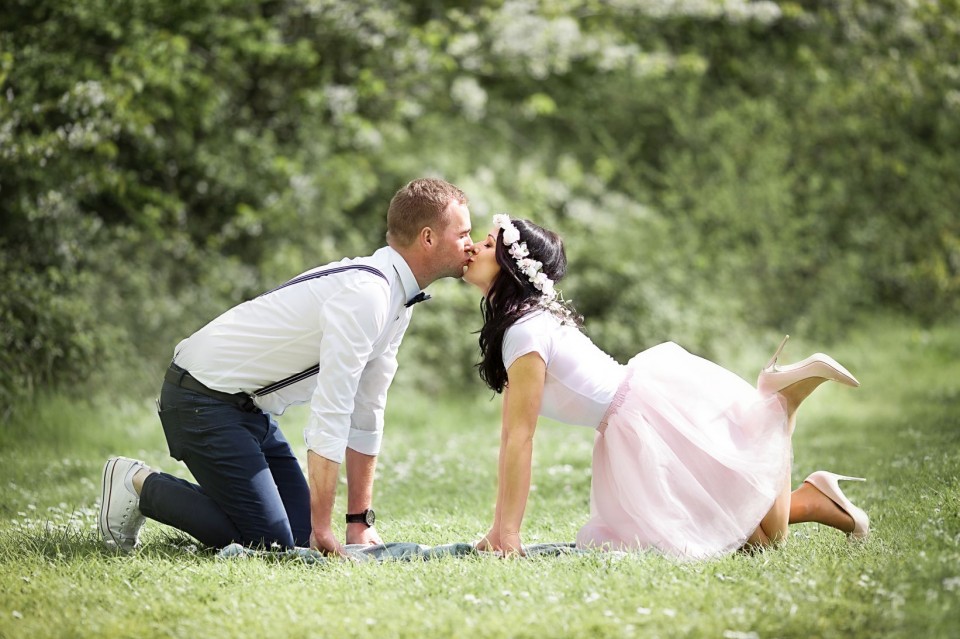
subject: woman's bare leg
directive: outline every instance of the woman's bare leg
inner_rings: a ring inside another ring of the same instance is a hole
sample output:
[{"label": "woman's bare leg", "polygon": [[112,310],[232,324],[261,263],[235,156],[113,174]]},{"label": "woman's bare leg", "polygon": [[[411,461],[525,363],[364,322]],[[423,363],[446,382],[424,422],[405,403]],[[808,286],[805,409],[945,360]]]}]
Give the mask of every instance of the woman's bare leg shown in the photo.
[{"label": "woman's bare leg", "polygon": [[[854,528],[854,519],[828,497],[813,486],[805,482],[792,492],[788,501],[788,523],[818,522],[846,532],[851,532]],[[792,385],[782,390],[780,394],[786,401],[789,429],[791,436],[795,428],[796,412],[801,402],[826,379],[820,378],[812,378]]]},{"label": "woman's bare leg", "polygon": [[753,534],[765,545],[772,545],[784,540],[789,536],[789,520],[792,497],[790,479],[791,469],[788,463],[783,479],[781,491],[771,508],[761,521],[757,531]]},{"label": "woman's bare leg", "polygon": [[828,497],[811,484],[804,482],[791,493],[789,516],[789,524],[815,522],[839,529],[844,532],[852,532],[855,526],[853,518]]},{"label": "woman's bare leg", "polygon": [[[791,464],[787,463],[780,492],[771,508],[761,521],[758,527],[748,540],[748,545],[770,546],[786,539],[789,534],[790,515],[792,510],[791,473]],[[796,426],[796,412],[801,402],[824,380],[816,379],[809,379],[792,385],[782,390],[780,394],[786,412],[788,432],[791,438]]]},{"label": "woman's bare leg", "polygon": [[[848,532],[854,529],[853,519],[829,498],[811,485],[804,482],[795,491],[791,491],[790,477],[791,469],[788,463],[781,491],[773,505],[747,542],[747,546],[770,546],[788,538],[790,524],[814,521]],[[779,394],[784,401],[787,417],[788,431],[792,438],[796,425],[796,413],[801,403],[821,384],[827,380],[823,378],[810,378],[791,385],[781,390]]]},{"label": "woman's bare leg", "polygon": [[784,401],[787,414],[790,435],[792,436],[796,423],[796,413],[801,403],[821,384],[828,380],[824,378],[810,378],[795,383],[781,390],[779,394]]},{"label": "woman's bare leg", "polygon": [[787,525],[809,522],[815,522],[835,528],[843,532],[849,533],[853,531],[855,526],[853,518],[828,497],[811,484],[804,482],[795,490],[779,496],[771,509],[748,540],[747,546],[772,546],[788,537]]}]

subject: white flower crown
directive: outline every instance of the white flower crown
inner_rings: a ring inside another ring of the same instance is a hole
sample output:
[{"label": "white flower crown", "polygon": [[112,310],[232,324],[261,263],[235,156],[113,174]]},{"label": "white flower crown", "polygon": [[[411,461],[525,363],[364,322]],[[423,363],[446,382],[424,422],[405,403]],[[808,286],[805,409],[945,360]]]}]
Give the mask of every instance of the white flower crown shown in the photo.
[{"label": "white flower crown", "polygon": [[493,217],[494,226],[504,231],[502,235],[504,244],[508,247],[509,252],[516,262],[519,269],[542,295],[542,301],[548,303],[553,302],[557,297],[557,293],[554,287],[554,283],[542,270],[542,263],[528,257],[529,251],[525,242],[520,242],[520,232],[514,225],[507,214],[498,214]]},{"label": "white flower crown", "polygon": [[542,270],[543,264],[528,257],[530,253],[525,242],[520,242],[520,232],[514,225],[507,214],[498,214],[493,216],[493,222],[496,227],[503,230],[503,241],[509,252],[516,262],[518,268],[541,294],[540,305],[550,310],[564,321],[568,321],[572,316],[570,309],[565,305],[561,294],[554,288],[554,281],[547,276]]}]

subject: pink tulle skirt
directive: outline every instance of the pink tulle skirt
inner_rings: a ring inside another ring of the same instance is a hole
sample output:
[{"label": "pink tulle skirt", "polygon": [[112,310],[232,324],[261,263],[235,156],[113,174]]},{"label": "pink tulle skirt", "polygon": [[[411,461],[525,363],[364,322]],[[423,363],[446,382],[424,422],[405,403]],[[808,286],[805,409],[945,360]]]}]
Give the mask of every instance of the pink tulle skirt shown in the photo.
[{"label": "pink tulle skirt", "polygon": [[590,521],[577,533],[577,546],[625,550],[652,549],[681,559],[703,559],[740,549],[770,509],[788,478],[791,449],[785,410],[778,395],[762,397],[753,386],[731,372],[668,341],[639,354],[628,363],[628,373],[598,430],[594,446]]}]

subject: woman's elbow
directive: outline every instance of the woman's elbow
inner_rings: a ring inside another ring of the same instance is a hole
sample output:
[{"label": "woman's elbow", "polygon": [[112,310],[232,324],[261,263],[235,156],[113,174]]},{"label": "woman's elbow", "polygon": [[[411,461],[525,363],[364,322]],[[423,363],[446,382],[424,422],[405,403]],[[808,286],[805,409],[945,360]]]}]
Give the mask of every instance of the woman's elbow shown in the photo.
[{"label": "woman's elbow", "polygon": [[502,441],[505,446],[523,446],[532,445],[535,430],[531,429],[519,429],[517,430],[510,430],[503,433]]}]

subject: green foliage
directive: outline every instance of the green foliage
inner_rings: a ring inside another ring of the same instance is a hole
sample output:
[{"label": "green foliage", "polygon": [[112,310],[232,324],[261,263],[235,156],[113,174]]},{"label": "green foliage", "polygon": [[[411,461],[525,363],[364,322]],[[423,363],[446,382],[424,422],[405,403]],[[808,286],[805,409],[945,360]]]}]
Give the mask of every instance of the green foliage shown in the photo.
[{"label": "green foliage", "polygon": [[[552,225],[566,235],[572,270],[563,292],[582,306],[591,336],[622,359],[663,338],[711,351],[757,326],[836,335],[863,313],[890,307],[929,320],[960,310],[960,168],[955,150],[960,144],[960,9],[956,2],[904,3],[889,1],[644,3],[555,0],[464,3],[195,0],[185,1],[11,0],[0,17],[0,281],[8,294],[0,301],[3,404],[44,384],[73,384],[82,379],[154,376],[177,341],[224,309],[318,263],[370,252],[383,243],[385,206],[395,189],[418,175],[441,175],[467,190],[478,230],[500,209]],[[476,296],[453,289],[411,331],[409,357],[428,389],[458,388],[472,378]]]}]

